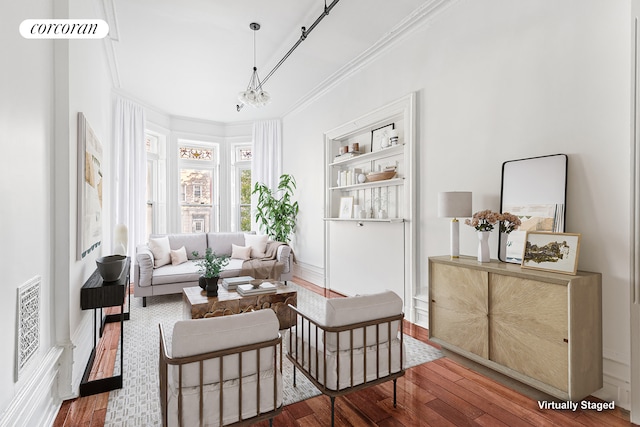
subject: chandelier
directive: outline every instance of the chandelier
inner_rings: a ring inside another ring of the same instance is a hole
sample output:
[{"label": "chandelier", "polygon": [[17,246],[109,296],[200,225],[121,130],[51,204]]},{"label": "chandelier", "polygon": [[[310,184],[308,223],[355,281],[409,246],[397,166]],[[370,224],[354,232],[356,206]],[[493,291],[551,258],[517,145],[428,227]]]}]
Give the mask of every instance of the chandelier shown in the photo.
[{"label": "chandelier", "polygon": [[252,23],[248,26],[254,31],[254,41],[253,45],[254,57],[254,62],[253,71],[246,90],[239,93],[238,100],[243,104],[255,107],[261,107],[266,105],[270,102],[271,98],[268,92],[264,91],[257,71],[256,62],[256,53],[255,32],[260,29],[260,24],[256,23]]},{"label": "chandelier", "polygon": [[301,27],[301,33],[300,37],[290,49],[266,76],[262,81],[258,78],[257,69],[255,62],[255,31],[260,30],[260,25],[256,23],[251,23],[250,27],[254,32],[254,63],[253,72],[247,89],[239,94],[238,98],[240,103],[235,106],[239,113],[244,105],[250,105],[254,107],[261,107],[267,105],[271,99],[270,95],[262,89],[264,84],[286,60],[292,53],[307,37],[313,30],[329,13],[340,0],[333,0],[328,6],[325,0],[324,9],[320,16],[315,20],[309,28],[305,27]]}]

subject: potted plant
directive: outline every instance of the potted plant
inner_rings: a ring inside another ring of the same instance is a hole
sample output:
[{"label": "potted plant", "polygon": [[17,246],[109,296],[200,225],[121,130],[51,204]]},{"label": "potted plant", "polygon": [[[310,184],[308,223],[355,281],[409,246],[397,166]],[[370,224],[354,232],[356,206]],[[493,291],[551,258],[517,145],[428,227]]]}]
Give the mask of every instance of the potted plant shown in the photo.
[{"label": "potted plant", "polygon": [[[204,257],[195,261],[195,264],[199,267],[199,272],[202,273],[199,282],[200,287],[207,290],[207,296],[217,296],[217,289],[219,277],[223,267],[229,263],[228,256],[222,255],[216,255],[211,248],[207,248]],[[192,252],[194,257],[198,258],[200,254],[196,251]]]},{"label": "potted plant", "polygon": [[296,184],[294,177],[287,174],[281,175],[277,191],[274,192],[263,183],[256,183],[252,194],[258,194],[258,199],[256,209],[256,219],[260,226],[271,239],[280,242],[289,243],[289,238],[295,229],[296,221],[296,217],[298,213],[298,202],[291,201]]}]

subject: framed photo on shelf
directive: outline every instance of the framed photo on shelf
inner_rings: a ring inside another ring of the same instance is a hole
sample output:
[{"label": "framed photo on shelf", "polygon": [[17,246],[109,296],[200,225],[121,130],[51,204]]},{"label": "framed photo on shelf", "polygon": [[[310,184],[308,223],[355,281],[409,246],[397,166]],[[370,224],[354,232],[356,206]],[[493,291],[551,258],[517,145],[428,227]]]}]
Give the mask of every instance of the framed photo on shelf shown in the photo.
[{"label": "framed photo on shelf", "polygon": [[350,197],[341,197],[340,202],[339,218],[344,219],[348,219],[352,218],[353,210],[353,197],[349,196]]},{"label": "framed photo on shelf", "polygon": [[575,275],[577,269],[581,234],[573,233],[567,233],[539,232],[529,231],[526,235],[521,267]]},{"label": "framed photo on shelf", "polygon": [[390,131],[394,129],[394,123],[392,123],[376,129],[371,131],[371,152],[378,151],[387,147],[390,146],[389,137]]}]

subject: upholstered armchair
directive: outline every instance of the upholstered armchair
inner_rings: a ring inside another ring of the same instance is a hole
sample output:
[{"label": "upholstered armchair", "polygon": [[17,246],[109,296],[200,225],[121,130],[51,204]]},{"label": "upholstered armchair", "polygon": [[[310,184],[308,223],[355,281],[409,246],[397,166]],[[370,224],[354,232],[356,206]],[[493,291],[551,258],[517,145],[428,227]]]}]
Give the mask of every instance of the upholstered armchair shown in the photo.
[{"label": "upholstered armchair", "polygon": [[271,419],[282,411],[282,350],[282,343],[279,331],[279,322],[273,310],[260,310],[254,312],[213,318],[178,321],[173,328],[172,339],[169,347],[162,325],[160,325],[160,352],[159,369],[162,418],[164,426],[241,426],[267,419]]},{"label": "upholstered armchair", "polygon": [[343,298],[328,299],[325,303],[324,312],[315,320],[297,308],[290,306],[297,317],[296,326],[291,327],[287,335],[287,356],[294,366],[294,388],[296,384],[296,370],[300,370],[321,392],[329,396],[331,401],[331,425],[334,426],[334,409],[336,397],[390,380],[394,382],[394,408],[396,404],[396,379],[404,374],[403,359],[403,335],[402,331],[403,305],[399,296],[390,291],[376,294]]}]

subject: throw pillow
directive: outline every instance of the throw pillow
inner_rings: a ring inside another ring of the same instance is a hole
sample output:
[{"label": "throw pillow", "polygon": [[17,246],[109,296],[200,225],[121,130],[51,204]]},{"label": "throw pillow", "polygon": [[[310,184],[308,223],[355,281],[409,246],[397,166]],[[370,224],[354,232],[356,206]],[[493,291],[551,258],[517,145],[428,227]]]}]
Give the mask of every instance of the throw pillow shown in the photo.
[{"label": "throw pillow", "polygon": [[232,251],[231,258],[234,259],[249,260],[251,257],[251,253],[252,249],[251,246],[240,246],[233,244],[232,245]]},{"label": "throw pillow", "polygon": [[251,254],[251,258],[263,258],[265,255],[266,248],[268,237],[267,235],[263,235],[245,234],[245,245],[252,247]]},{"label": "throw pillow", "polygon": [[171,261],[172,265],[178,265],[188,261],[188,259],[185,247],[183,245],[182,247],[176,250],[172,250],[170,251]]},{"label": "throw pillow", "polygon": [[170,248],[168,236],[164,236],[159,238],[151,238],[149,241],[149,247],[153,253],[155,262],[154,267],[157,268],[171,263]]}]

